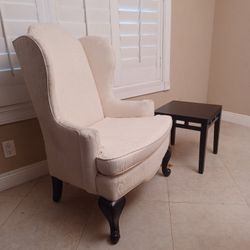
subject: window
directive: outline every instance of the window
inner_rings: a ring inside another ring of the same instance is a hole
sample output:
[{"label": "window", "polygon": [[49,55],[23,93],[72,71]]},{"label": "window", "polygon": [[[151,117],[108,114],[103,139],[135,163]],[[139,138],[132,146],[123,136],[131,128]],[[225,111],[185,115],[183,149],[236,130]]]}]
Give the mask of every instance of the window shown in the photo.
[{"label": "window", "polygon": [[20,73],[20,68],[11,41],[20,35],[25,34],[29,25],[39,22],[53,22],[58,23],[77,37],[88,35],[96,35],[105,37],[109,40],[116,52],[117,60],[117,69],[113,88],[115,95],[121,98],[125,98],[159,91],[169,89],[170,31],[171,0],[56,0],[0,0],[1,13],[0,38],[0,107],[21,104],[30,104],[29,97]]}]

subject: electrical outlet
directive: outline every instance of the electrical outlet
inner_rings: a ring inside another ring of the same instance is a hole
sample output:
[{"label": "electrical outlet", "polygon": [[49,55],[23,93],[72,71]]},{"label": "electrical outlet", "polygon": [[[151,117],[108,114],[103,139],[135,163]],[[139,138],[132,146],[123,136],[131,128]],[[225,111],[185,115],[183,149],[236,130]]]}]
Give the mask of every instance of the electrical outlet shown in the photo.
[{"label": "electrical outlet", "polygon": [[6,158],[12,157],[16,155],[16,150],[14,140],[10,140],[6,141],[3,141],[2,144],[4,155],[5,159]]}]

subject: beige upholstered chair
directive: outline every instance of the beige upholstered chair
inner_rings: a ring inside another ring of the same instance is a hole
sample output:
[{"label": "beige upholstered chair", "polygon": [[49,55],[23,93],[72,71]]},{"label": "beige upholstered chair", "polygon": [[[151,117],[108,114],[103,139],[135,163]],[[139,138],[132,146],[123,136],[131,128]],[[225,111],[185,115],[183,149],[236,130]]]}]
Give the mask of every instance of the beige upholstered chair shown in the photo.
[{"label": "beige upholstered chair", "polygon": [[118,100],[113,96],[111,88],[114,76],[115,63],[112,48],[104,39],[97,37],[85,37],[79,40],[76,39],[56,25],[48,24],[39,24],[29,28],[28,34],[15,40],[14,44],[29,92],[40,123],[45,142],[49,171],[52,177],[53,191],[53,201],[58,202],[61,198],[63,181],[69,183],[85,190],[90,193],[100,196],[99,205],[110,225],[112,243],[117,243],[120,237],[119,228],[119,218],[125,203],[125,195],[140,184],[152,178],[158,170],[161,164],[165,176],[169,176],[170,170],[166,167],[170,157],[170,151],[167,152],[169,144],[169,137],[172,121],[170,117],[164,116],[154,116],[154,106],[152,101],[126,101]]}]

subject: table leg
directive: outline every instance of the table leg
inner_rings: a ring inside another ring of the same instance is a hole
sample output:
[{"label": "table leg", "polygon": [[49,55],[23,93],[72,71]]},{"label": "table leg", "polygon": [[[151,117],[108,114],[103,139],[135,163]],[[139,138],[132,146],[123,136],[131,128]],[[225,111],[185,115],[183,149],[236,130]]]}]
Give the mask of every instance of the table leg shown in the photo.
[{"label": "table leg", "polygon": [[199,156],[199,173],[203,175],[205,162],[206,148],[207,137],[208,125],[205,123],[203,123],[201,128],[200,135],[200,139]]},{"label": "table leg", "polygon": [[175,145],[175,140],[176,128],[175,124],[176,126],[176,122],[177,121],[173,120],[173,123],[171,131],[171,145]]},{"label": "table leg", "polygon": [[218,118],[215,122],[214,127],[214,134],[213,149],[213,153],[216,154],[218,153],[219,138],[220,128],[221,116],[221,112],[218,116]]}]

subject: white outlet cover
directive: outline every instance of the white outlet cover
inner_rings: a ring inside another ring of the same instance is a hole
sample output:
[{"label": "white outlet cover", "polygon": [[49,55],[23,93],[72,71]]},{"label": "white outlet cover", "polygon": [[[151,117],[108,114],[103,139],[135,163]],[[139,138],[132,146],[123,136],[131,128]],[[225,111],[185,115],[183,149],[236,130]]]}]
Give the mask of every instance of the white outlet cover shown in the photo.
[{"label": "white outlet cover", "polygon": [[3,141],[2,144],[4,155],[5,159],[6,158],[12,157],[16,155],[16,150],[14,140],[10,140],[6,141]]}]

